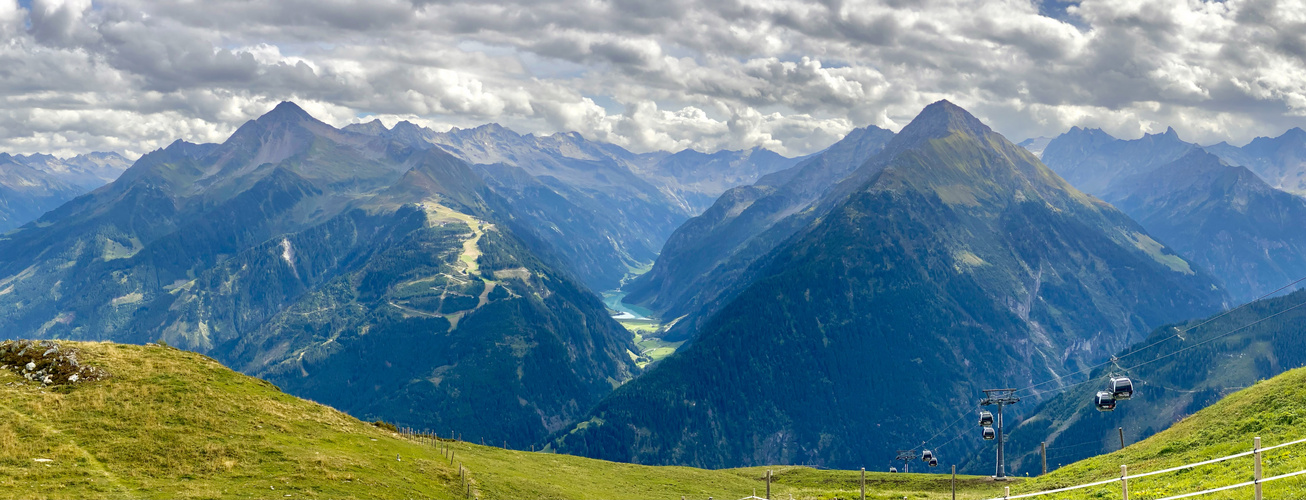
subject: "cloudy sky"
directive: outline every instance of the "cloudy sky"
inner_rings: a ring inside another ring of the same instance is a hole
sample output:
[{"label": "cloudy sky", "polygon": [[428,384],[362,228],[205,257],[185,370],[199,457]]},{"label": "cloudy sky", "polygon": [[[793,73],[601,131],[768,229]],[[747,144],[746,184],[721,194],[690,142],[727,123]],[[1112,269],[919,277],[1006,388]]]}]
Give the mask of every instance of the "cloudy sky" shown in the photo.
[{"label": "cloudy sky", "polygon": [[282,100],[292,100],[336,126],[378,118],[389,124],[404,118],[439,129],[498,122],[522,132],[574,131],[635,150],[744,148],[759,145],[790,155],[818,150],[855,126],[876,125],[897,130],[927,103],[946,98],[967,108],[1012,139],[1058,134],[1073,125],[1094,126],[1128,139],[1174,126],[1188,141],[1243,143],[1257,135],[1275,135],[1306,122],[1306,10],[1301,1],[1061,0],[924,1],[668,0],[0,0],[0,151],[70,153],[112,149],[136,155],[179,139],[220,142],[243,121],[258,116]]}]

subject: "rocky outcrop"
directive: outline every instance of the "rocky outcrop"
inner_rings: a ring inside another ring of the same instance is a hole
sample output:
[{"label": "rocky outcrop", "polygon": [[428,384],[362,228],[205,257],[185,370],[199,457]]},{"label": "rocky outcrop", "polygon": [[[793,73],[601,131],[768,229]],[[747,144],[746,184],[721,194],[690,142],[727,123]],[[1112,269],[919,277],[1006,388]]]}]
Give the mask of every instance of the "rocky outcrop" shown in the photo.
[{"label": "rocky outcrop", "polygon": [[0,369],[10,370],[22,376],[29,381],[38,382],[45,386],[68,385],[105,379],[109,377],[109,373],[93,366],[84,365],[78,360],[78,349],[64,348],[54,341],[31,340],[11,340],[0,343]]}]

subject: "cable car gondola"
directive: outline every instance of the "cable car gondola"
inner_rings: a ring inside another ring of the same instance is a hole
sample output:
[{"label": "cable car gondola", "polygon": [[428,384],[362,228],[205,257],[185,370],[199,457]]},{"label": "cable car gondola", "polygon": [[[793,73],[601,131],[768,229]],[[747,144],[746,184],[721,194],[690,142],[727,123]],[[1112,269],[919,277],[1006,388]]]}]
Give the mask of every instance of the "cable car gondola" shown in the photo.
[{"label": "cable car gondola", "polygon": [[890,473],[896,473],[899,471],[895,468],[897,467],[891,467],[889,470]]},{"label": "cable car gondola", "polygon": [[1113,396],[1112,392],[1106,391],[1098,391],[1094,399],[1094,402],[1097,409],[1102,412],[1113,411],[1116,407],[1116,401]]},{"label": "cable car gondola", "polygon": [[931,458],[928,462],[929,467],[937,467],[938,463],[937,459]]},{"label": "cable car gondola", "polygon": [[981,411],[979,425],[983,427],[989,427],[993,425],[994,421],[992,413],[988,411]]},{"label": "cable car gondola", "polygon": [[987,426],[983,428],[983,440],[993,440],[996,438],[996,434],[993,428]]},{"label": "cable car gondola", "polygon": [[934,454],[929,450],[924,450],[922,453],[921,459],[926,462],[930,462],[930,461],[934,460]]},{"label": "cable car gondola", "polygon": [[1113,399],[1118,400],[1127,400],[1131,398],[1133,393],[1133,385],[1131,380],[1128,377],[1123,376],[1119,377],[1112,377],[1110,380],[1111,391]]}]

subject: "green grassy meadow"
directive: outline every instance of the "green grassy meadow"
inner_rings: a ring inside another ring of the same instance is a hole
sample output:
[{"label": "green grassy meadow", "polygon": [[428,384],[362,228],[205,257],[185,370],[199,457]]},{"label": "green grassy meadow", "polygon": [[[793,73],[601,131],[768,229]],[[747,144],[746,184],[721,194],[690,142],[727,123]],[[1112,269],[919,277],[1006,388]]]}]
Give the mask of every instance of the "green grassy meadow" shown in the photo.
[{"label": "green grassy meadow", "polygon": [[[1260,436],[1264,447],[1306,438],[1306,368],[1290,371],[1230,395],[1219,402],[1188,417],[1162,432],[1116,452],[1080,461],[1038,478],[1013,486],[1013,493],[1039,491],[1118,477],[1121,465],[1127,465],[1131,474],[1169,468],[1251,450],[1254,437]],[[1135,500],[1150,500],[1249,481],[1253,478],[1253,459],[1249,456],[1210,465],[1138,479],[1130,480],[1130,499]],[[1265,452],[1263,458],[1263,478],[1306,468],[1306,443]],[[1306,498],[1306,475],[1263,484],[1266,499]],[[1119,483],[1054,495],[1058,499],[1119,498],[1121,491]],[[1251,487],[1245,487],[1198,498],[1251,498]]]},{"label": "green grassy meadow", "polygon": [[[738,498],[765,493],[764,468],[720,470],[623,464],[542,452],[516,451],[461,442],[412,439],[312,402],[286,395],[269,383],[231,371],[206,356],[161,346],[140,346],[105,343],[61,342],[62,346],[80,349],[82,362],[109,371],[113,376],[103,381],[47,388],[24,380],[9,369],[0,372],[0,498],[466,498],[469,484],[472,498],[495,499],[542,498],[577,499]],[[774,466],[773,498],[849,498],[857,489],[857,472]],[[912,498],[942,499],[950,484],[943,475],[868,473],[869,498],[899,498],[908,491]],[[962,499],[980,498],[991,489],[983,478],[964,478]],[[459,465],[469,470],[467,484],[459,476]]]},{"label": "green grassy meadow", "polygon": [[[0,370],[0,498],[349,498],[734,499],[766,494],[765,471],[773,471],[772,499],[858,499],[861,472],[787,466],[710,470],[687,467],[632,465],[543,452],[510,450],[450,440],[415,439],[354,418],[322,405],[286,395],[269,383],[231,371],[206,356],[161,346],[66,342],[62,345],[80,349],[82,362],[111,372],[108,380],[48,388],[24,380],[9,370]],[[978,476],[959,476],[957,499],[972,500],[1000,496],[1005,485],[1017,494],[1116,477],[1122,462],[1138,473],[1249,450],[1252,436],[1262,436],[1264,446],[1306,437],[1306,369],[1298,369],[1241,391],[1146,440],[1118,452],[1072,464],[1043,477],[1000,483]],[[1250,480],[1250,457],[1216,465],[1131,481],[1131,499],[1144,500]],[[867,472],[867,499],[951,499],[949,475]],[[1306,444],[1267,452],[1264,463],[1267,476],[1306,468]],[[1306,477],[1266,484],[1266,498],[1306,498]],[[1113,484],[1054,496],[1059,499],[1119,498],[1119,485]],[[1248,498],[1248,489],[1207,498]],[[467,471],[466,483],[459,474],[460,465]]]}]

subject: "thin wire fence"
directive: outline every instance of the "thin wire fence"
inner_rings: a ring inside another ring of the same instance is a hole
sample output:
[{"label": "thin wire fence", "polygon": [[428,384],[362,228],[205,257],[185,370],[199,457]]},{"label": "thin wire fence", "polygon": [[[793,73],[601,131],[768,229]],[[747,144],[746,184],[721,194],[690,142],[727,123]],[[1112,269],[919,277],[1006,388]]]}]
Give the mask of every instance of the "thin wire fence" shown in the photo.
[{"label": "thin wire fence", "polygon": [[1252,450],[1198,462],[1186,464],[1165,469],[1129,475],[1126,466],[1121,465],[1121,476],[1110,479],[1049,490],[1015,495],[1010,495],[1008,486],[1006,495],[985,500],[1012,500],[1037,497],[1117,483],[1121,485],[1123,500],[1129,500],[1128,480],[1187,470],[1249,456],[1255,456],[1253,476],[1254,480],[1245,482],[1162,498],[1157,500],[1175,500],[1200,496],[1243,487],[1256,486],[1255,499],[1262,500],[1259,485],[1268,482],[1306,474],[1306,469],[1300,470],[1266,478],[1261,477],[1262,464],[1261,460],[1264,453],[1271,450],[1299,444],[1306,443],[1306,438],[1268,447],[1260,447],[1260,437],[1254,439]]}]

